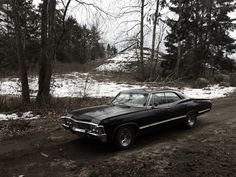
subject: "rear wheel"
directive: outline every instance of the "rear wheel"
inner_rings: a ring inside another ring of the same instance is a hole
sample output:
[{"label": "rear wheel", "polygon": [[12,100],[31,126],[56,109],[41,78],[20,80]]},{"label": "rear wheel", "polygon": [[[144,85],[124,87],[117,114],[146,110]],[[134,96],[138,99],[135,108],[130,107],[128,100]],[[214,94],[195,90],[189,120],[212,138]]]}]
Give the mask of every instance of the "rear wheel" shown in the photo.
[{"label": "rear wheel", "polygon": [[197,114],[195,113],[189,113],[187,116],[185,123],[185,127],[188,129],[192,128],[196,125],[197,119]]},{"label": "rear wheel", "polygon": [[122,150],[123,149],[127,149],[133,144],[134,138],[134,129],[132,127],[128,126],[124,126],[124,127],[119,128],[116,133],[115,136],[115,141],[116,147]]}]

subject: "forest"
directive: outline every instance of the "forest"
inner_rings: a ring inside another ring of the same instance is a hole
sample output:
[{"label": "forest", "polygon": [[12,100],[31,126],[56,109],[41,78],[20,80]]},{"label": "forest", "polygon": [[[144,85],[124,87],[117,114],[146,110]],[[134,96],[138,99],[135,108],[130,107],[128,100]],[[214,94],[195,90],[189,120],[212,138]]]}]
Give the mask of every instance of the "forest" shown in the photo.
[{"label": "forest", "polygon": [[[201,77],[206,78],[213,77],[217,74],[228,74],[234,72],[235,68],[235,62],[230,57],[235,51],[236,47],[235,40],[230,34],[236,27],[234,18],[229,17],[229,13],[234,12],[236,7],[234,0],[212,0],[208,1],[200,0],[176,0],[172,1],[162,0],[153,1],[149,0],[131,1],[135,5],[128,4],[121,9],[118,16],[114,16],[100,7],[98,3],[96,4],[70,0],[66,1],[46,0],[41,1],[36,7],[32,0],[18,0],[14,1],[2,0],[0,6],[0,21],[1,25],[0,32],[0,69],[1,73],[13,70],[18,71],[22,89],[22,98],[23,102],[29,102],[30,98],[28,82],[28,69],[32,66],[37,66],[39,79],[39,88],[36,100],[40,103],[45,103],[49,100],[51,78],[53,74],[53,68],[56,63],[76,63],[87,64],[95,60],[108,58],[116,55],[118,51],[121,51],[127,47],[138,49],[137,56],[138,61],[137,63],[138,81],[155,81],[166,78],[194,80]],[[69,14],[70,6],[73,2],[92,10],[104,17],[109,21],[110,18],[119,18],[119,16],[130,16],[136,13],[136,20],[126,20],[124,24],[129,24],[130,28],[125,29],[123,33],[128,33],[133,30],[131,37],[127,37],[117,50],[116,45],[103,42],[102,36],[103,32],[99,29],[97,24],[88,25],[79,23],[76,18]],[[147,58],[144,56],[145,52],[145,48],[149,49],[151,55]],[[164,69],[160,72],[157,63],[162,60],[161,67]],[[167,16],[164,11],[174,15],[174,18]],[[161,50],[161,45],[165,45],[165,50]],[[145,43],[148,39],[149,44]]]},{"label": "forest", "polygon": [[236,173],[236,51],[236,0],[0,0],[0,177],[7,177],[164,177],[233,177]]}]

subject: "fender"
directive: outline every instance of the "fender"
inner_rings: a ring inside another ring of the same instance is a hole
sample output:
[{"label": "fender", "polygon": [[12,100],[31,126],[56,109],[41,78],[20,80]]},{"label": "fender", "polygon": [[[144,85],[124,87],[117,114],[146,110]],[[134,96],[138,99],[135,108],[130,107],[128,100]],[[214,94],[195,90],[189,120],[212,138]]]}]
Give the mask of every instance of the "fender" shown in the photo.
[{"label": "fender", "polygon": [[132,126],[134,128],[135,134],[136,134],[139,129],[138,125],[137,124],[133,122],[128,122],[130,123],[126,123],[118,125],[113,131],[112,136],[112,140],[114,140],[115,136],[116,133],[119,128],[125,126]]}]

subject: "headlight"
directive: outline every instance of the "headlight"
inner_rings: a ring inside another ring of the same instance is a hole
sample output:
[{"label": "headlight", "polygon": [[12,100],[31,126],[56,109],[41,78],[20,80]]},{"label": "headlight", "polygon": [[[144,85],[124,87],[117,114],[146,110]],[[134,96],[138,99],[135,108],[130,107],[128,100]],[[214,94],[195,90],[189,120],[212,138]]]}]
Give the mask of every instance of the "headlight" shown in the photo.
[{"label": "headlight", "polygon": [[102,127],[100,126],[96,128],[96,130],[97,134],[101,134],[100,135],[105,133],[103,125]]},{"label": "headlight", "polygon": [[64,116],[62,116],[61,119],[61,123],[66,124],[64,125],[69,125],[73,122],[71,120]]},{"label": "headlight", "polygon": [[100,135],[105,133],[104,128],[105,127],[101,126],[91,125],[90,128],[90,133],[92,133]]}]

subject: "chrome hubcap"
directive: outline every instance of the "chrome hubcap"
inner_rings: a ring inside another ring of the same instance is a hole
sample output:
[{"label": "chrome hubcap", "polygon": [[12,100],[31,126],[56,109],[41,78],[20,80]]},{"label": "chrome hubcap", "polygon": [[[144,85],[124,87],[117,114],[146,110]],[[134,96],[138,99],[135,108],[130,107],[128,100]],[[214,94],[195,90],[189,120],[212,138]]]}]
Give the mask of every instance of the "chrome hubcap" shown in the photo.
[{"label": "chrome hubcap", "polygon": [[121,131],[120,134],[120,144],[124,147],[128,146],[131,142],[132,138],[131,131],[130,133],[129,129],[123,129],[122,133]]},{"label": "chrome hubcap", "polygon": [[189,123],[187,124],[191,127],[194,126],[195,122],[195,116],[194,115],[190,115],[188,118],[187,122]]}]

